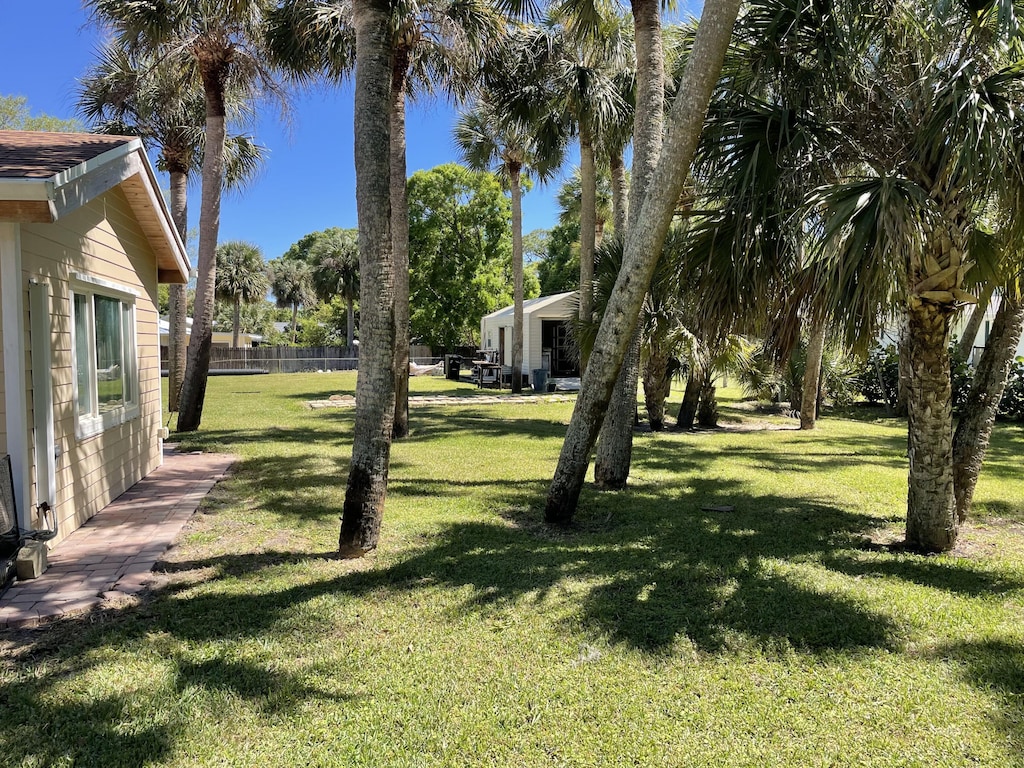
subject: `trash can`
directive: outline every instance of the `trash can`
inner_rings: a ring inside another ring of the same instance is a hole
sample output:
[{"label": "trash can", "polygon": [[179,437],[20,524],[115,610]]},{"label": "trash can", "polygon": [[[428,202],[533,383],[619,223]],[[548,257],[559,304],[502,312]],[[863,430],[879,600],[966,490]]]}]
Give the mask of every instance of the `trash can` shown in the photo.
[{"label": "trash can", "polygon": [[535,392],[546,392],[547,388],[547,381],[548,371],[542,368],[540,369],[533,369],[532,374],[532,387]]},{"label": "trash can", "polygon": [[449,355],[447,359],[447,379],[455,381],[458,381],[460,377],[460,371],[462,360],[461,356],[457,355]]}]

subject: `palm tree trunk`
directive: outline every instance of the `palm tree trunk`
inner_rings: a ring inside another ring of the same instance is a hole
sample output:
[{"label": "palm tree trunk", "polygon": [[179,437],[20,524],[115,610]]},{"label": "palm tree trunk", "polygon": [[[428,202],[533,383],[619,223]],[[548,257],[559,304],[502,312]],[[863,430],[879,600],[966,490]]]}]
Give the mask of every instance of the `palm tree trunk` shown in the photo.
[{"label": "palm tree trunk", "polygon": [[392,250],[390,199],[390,120],[391,50],[389,28],[389,3],[385,0],[354,0],[353,18],[356,35],[356,70],[354,123],[356,182],[360,262],[361,339],[353,446],[339,538],[339,551],[343,557],[360,557],[376,548],[385,504],[395,403],[395,355],[394,264]]},{"label": "palm tree trunk", "polygon": [[666,353],[661,345],[652,344],[648,351],[646,364],[643,368],[643,382],[645,402],[651,429],[655,431],[662,431],[665,426],[665,404],[670,392],[672,376],[677,368],[672,366],[670,356]]},{"label": "palm tree trunk", "polygon": [[974,306],[969,319],[957,344],[957,355],[964,360],[969,360],[973,351],[975,341],[984,319],[995,285],[989,282],[984,288],[980,294],[978,303]]},{"label": "palm tree trunk", "polygon": [[234,295],[233,308],[233,331],[232,344],[233,348],[238,348],[240,339],[240,314],[241,298],[239,294]]},{"label": "palm tree trunk", "polygon": [[395,50],[393,63],[390,120],[391,133],[390,144],[391,161],[390,176],[391,220],[394,266],[395,314],[395,400],[393,438],[400,439],[409,435],[409,364],[410,348],[409,223],[407,193],[406,141],[405,114],[406,81],[409,64],[409,50],[403,46]]},{"label": "palm tree trunk", "polygon": [[1003,295],[995,315],[989,338],[976,369],[970,393],[953,437],[953,466],[957,519],[963,523],[970,511],[974,492],[989,443],[998,408],[1005,386],[1010,364],[1024,328],[1024,303],[1020,296]]},{"label": "palm tree trunk", "polygon": [[664,118],[664,58],[660,16],[661,0],[632,0],[631,6],[634,17],[636,60],[637,64],[637,86],[633,146],[633,164],[628,207],[630,225],[640,212],[642,201],[660,155],[662,142]]},{"label": "palm tree trunk", "polygon": [[[179,399],[185,371],[187,346],[186,337],[187,315],[187,284],[171,284],[169,288],[168,381],[168,412],[177,412],[179,405]],[[183,244],[187,238],[187,174],[183,165],[169,163],[171,217]]]},{"label": "palm tree trunk", "polygon": [[524,307],[523,245],[522,236],[522,192],[520,184],[520,168],[516,163],[508,166],[511,196],[513,253],[513,281],[514,303],[511,364],[512,372],[511,390],[513,394],[521,394],[522,387]]},{"label": "palm tree trunk", "polygon": [[298,302],[292,302],[292,313],[291,328],[292,326],[291,341],[292,345],[296,344],[297,332],[297,315],[299,306]]},{"label": "palm tree trunk", "polygon": [[354,330],[355,326],[354,315],[354,299],[349,296],[346,300],[346,319],[347,333],[346,337],[348,350],[350,356],[353,352],[354,344]]},{"label": "palm tree trunk", "polygon": [[713,374],[710,367],[703,375],[700,387],[697,415],[697,421],[700,426],[707,427],[718,427],[718,419],[716,391]]},{"label": "palm tree trunk", "polygon": [[628,204],[627,200],[628,192],[625,166],[621,150],[611,151],[609,162],[610,169],[613,217],[613,225],[616,237],[622,239],[625,234],[628,212]]},{"label": "palm tree trunk", "polygon": [[636,402],[640,349],[640,333],[637,327],[616,381],[597,443],[594,472],[596,485],[603,490],[618,490],[626,487],[631,463],[633,430],[636,423]]},{"label": "palm tree trunk", "polygon": [[641,306],[649,285],[699,139],[712,91],[718,78],[739,8],[739,0],[707,0],[682,82],[674,102],[660,157],[637,214],[630,210],[633,221],[626,234],[623,263],[604,314],[546,501],[545,518],[550,524],[571,525],[588,466],[591,453],[626,352],[636,327]]},{"label": "palm tree trunk", "polygon": [[[579,309],[581,322],[588,323],[593,319],[593,289],[596,213],[596,163],[592,137],[581,128],[580,145],[581,160],[580,165],[581,185],[580,238],[580,254]],[[585,369],[586,363],[585,359],[582,364]]]},{"label": "palm tree trunk", "polygon": [[800,430],[814,430],[817,417],[817,404],[826,330],[825,322],[820,319],[814,319],[811,325],[810,336],[806,353],[800,408]]},{"label": "palm tree trunk", "polygon": [[676,430],[692,430],[698,409],[700,394],[700,377],[691,364],[690,370],[684,391],[684,395],[677,416]]},{"label": "palm tree trunk", "polygon": [[[664,69],[661,41],[660,8],[658,0],[637,0],[633,9],[640,13],[635,40],[638,67],[637,103],[634,126],[634,159],[633,180],[628,207],[631,215],[640,213],[643,197],[659,155],[663,129],[664,103]],[[595,479],[600,487],[608,489],[625,488],[630,469],[633,433],[636,419],[636,400],[640,355],[641,333],[638,328],[634,333],[614,387],[605,421],[601,428],[595,463]],[[634,222],[627,219],[627,232]]]},{"label": "palm tree trunk", "polygon": [[945,308],[912,296],[907,315],[907,346],[912,368],[911,377],[907,390],[909,449],[908,509],[905,540],[912,549],[926,552],[947,551],[953,547],[957,538],[952,458],[952,425],[949,345],[949,314]]},{"label": "palm tree trunk", "polygon": [[223,88],[229,65],[225,62],[214,66],[201,66],[206,104],[206,140],[202,168],[202,186],[199,231],[198,269],[193,320],[188,349],[185,375],[182,389],[177,429],[184,432],[197,430],[200,426],[209,370],[213,327],[216,273],[216,250],[219,233],[221,194],[224,175],[225,108]]}]

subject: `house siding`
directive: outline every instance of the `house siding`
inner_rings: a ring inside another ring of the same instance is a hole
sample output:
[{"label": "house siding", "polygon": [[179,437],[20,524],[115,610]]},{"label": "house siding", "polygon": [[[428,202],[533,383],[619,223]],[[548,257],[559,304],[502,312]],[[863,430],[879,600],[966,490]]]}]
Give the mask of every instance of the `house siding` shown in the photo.
[{"label": "house siding", "polygon": [[[571,317],[572,295],[565,295],[550,301],[546,301],[539,306],[524,307],[524,328],[523,373],[530,375],[532,370],[542,368],[542,324],[544,320],[564,320]],[[507,308],[481,319],[481,341],[487,349],[487,333],[491,333],[491,349],[498,349],[499,328],[506,327],[506,359],[502,363],[509,366],[511,354],[512,323],[511,314]]]},{"label": "house siding", "polygon": [[[116,187],[52,224],[23,225],[21,237],[24,290],[30,278],[45,280],[49,286],[53,392],[54,438],[61,454],[56,466],[57,495],[55,509],[60,526],[60,540],[159,465],[160,390],[156,258],[123,193]],[[78,273],[127,287],[138,294],[135,304],[140,416],[81,441],[76,435],[71,336],[71,273]],[[30,496],[34,508],[38,498],[33,470]],[[31,344],[25,338],[31,372]],[[31,327],[26,316],[26,334]],[[31,408],[31,376],[29,402]]]}]

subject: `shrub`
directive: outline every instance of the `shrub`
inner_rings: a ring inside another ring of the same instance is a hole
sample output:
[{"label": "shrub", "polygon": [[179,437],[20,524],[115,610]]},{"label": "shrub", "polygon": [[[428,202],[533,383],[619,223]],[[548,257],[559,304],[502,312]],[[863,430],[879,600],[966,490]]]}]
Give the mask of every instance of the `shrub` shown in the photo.
[{"label": "shrub", "polygon": [[1006,384],[999,408],[998,415],[1003,418],[1018,421],[1024,421],[1024,357],[1018,357],[1010,366]]}]

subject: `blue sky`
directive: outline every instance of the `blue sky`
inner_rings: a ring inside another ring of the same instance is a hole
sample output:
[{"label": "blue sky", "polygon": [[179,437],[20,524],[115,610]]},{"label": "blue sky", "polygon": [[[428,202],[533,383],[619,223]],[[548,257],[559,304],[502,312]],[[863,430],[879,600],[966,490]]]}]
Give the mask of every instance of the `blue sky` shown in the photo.
[{"label": "blue sky", "polygon": [[[259,177],[243,192],[229,194],[223,202],[220,240],[246,239],[261,247],[267,259],[281,255],[291,244],[309,232],[332,226],[356,227],[352,133],[353,118],[351,86],[336,89],[323,88],[293,95],[290,122],[279,121],[276,108],[269,109],[257,128],[257,140],[269,150],[268,162]],[[2,0],[0,15],[7,33],[0,49],[0,95],[25,95],[32,111],[62,117],[74,117],[77,81],[91,63],[102,42],[101,32],[89,22],[79,0]],[[459,160],[450,135],[456,111],[442,101],[410,105],[407,113],[408,173]],[[568,164],[561,177],[524,195],[524,231],[553,226],[558,215],[554,198],[561,181],[572,170]],[[195,226],[198,216],[198,189],[193,189],[189,226]]]}]

